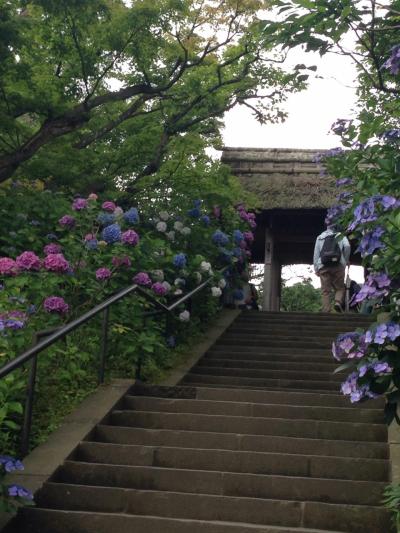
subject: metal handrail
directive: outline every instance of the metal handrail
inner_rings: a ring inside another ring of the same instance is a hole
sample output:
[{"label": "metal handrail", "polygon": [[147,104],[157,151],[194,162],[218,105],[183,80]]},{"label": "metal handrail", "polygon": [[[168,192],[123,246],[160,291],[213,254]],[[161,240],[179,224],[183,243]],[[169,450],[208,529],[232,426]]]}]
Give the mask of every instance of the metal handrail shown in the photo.
[{"label": "metal handrail", "polygon": [[[75,330],[103,311],[101,352],[99,374],[99,383],[104,383],[105,365],[108,339],[109,307],[132,293],[138,292],[152,303],[158,307],[160,311],[151,311],[143,314],[144,318],[158,314],[171,313],[180,305],[191,299],[195,295],[211,283],[212,276],[191,291],[168,306],[164,304],[136,284],[130,286],[118,292],[94,307],[79,317],[63,326],[52,330],[43,331],[36,334],[36,340],[44,336],[44,340],[37,342],[30,348],[0,368],[0,379],[30,361],[31,365],[28,381],[27,394],[24,412],[24,419],[21,438],[21,453],[23,457],[29,450],[29,441],[32,419],[34,391],[36,382],[37,364],[37,358],[38,354]],[[228,266],[218,272],[226,272]],[[141,361],[138,362],[140,370]]]}]

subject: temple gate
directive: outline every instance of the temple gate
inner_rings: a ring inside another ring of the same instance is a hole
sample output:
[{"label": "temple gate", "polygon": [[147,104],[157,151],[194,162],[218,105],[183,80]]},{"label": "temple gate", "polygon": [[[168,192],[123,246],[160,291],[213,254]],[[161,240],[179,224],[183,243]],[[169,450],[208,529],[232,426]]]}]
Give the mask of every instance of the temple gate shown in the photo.
[{"label": "temple gate", "polygon": [[[280,306],[281,272],[282,266],[292,264],[312,264],[315,239],[325,228],[324,222],[327,208],[334,204],[337,191],[334,179],[328,176],[321,175],[321,169],[314,160],[315,156],[325,150],[307,149],[236,148],[224,147],[221,161],[230,166],[234,175],[238,176],[246,190],[254,194],[260,200],[260,211],[257,217],[257,225],[254,244],[252,250],[254,263],[264,263],[264,287],[263,310],[278,311]],[[360,264],[360,257],[353,254],[351,260],[352,264]]]}]

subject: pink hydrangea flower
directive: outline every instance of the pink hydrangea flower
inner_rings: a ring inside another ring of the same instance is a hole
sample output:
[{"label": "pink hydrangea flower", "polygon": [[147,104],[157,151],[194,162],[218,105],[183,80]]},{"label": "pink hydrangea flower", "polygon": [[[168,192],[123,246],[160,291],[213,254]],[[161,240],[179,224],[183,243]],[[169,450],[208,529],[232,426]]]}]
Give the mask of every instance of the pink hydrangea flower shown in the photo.
[{"label": "pink hydrangea flower", "polygon": [[78,211],[82,210],[87,208],[88,204],[88,202],[86,199],[82,198],[75,198],[72,204],[72,209]]},{"label": "pink hydrangea flower", "polygon": [[121,237],[121,241],[126,244],[133,245],[131,246],[135,246],[138,244],[139,240],[139,236],[134,230],[130,229],[122,233]]},{"label": "pink hydrangea flower", "polygon": [[69,310],[69,306],[62,297],[52,296],[50,296],[45,299],[43,304],[44,308],[47,312],[52,313],[64,314],[68,312]]},{"label": "pink hydrangea flower", "polygon": [[92,201],[96,201],[98,199],[98,195],[94,193],[91,193],[90,195],[89,193],[88,200]]},{"label": "pink hydrangea flower", "polygon": [[75,219],[73,216],[67,215],[65,215],[58,220],[60,221],[58,221],[61,226],[70,228],[74,227],[75,223]]},{"label": "pink hydrangea flower", "polygon": [[94,235],[95,234],[89,233],[85,235],[84,240],[84,241],[88,241],[96,239],[96,236]]},{"label": "pink hydrangea flower", "polygon": [[111,277],[112,273],[110,269],[102,267],[102,268],[97,269],[95,274],[97,280],[101,280],[101,281],[109,279]]},{"label": "pink hydrangea flower", "polygon": [[0,275],[4,275],[11,276],[16,275],[18,271],[18,268],[16,263],[13,259],[6,257],[2,257],[4,258],[0,258]]},{"label": "pink hydrangea flower", "polygon": [[117,207],[115,203],[111,201],[105,201],[102,205],[102,209],[108,211],[113,212],[116,208]]},{"label": "pink hydrangea flower", "polygon": [[70,268],[69,262],[65,258],[62,253],[56,254],[50,254],[45,258],[44,263],[44,267],[46,270],[61,273],[67,272]]},{"label": "pink hydrangea flower", "polygon": [[53,243],[49,243],[51,244],[46,245],[43,250],[46,255],[50,254],[54,254],[61,253],[62,248],[60,245]]},{"label": "pink hydrangea flower", "polygon": [[152,284],[152,282],[148,274],[144,272],[140,272],[134,276],[133,281],[135,283],[143,286],[150,287]]},{"label": "pink hydrangea flower", "polygon": [[164,296],[167,292],[167,288],[160,282],[157,282],[152,285],[152,289],[154,293],[160,296]]},{"label": "pink hydrangea flower", "polygon": [[113,266],[117,267],[123,266],[130,267],[131,265],[131,261],[129,257],[128,256],[118,257],[114,256],[112,259],[112,262]]},{"label": "pink hydrangea flower", "polygon": [[41,261],[39,257],[33,252],[29,251],[25,251],[20,255],[16,259],[16,264],[19,269],[24,270],[32,270],[36,271],[40,270],[41,266]]}]

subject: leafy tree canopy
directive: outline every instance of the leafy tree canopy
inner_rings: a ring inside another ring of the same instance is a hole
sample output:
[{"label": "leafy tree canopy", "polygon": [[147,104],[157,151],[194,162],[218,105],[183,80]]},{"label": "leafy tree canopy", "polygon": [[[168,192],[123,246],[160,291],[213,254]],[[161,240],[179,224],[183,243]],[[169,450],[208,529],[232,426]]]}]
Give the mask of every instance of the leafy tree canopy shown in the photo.
[{"label": "leafy tree canopy", "polygon": [[267,43],[259,15],[263,2],[256,0],[164,0],[160,1],[140,0],[130,3],[117,0],[0,0],[0,182],[12,177],[25,176],[72,187],[83,175],[85,180],[100,184],[117,178],[124,182],[134,182],[157,171],[169,153],[169,146],[173,139],[189,135],[208,139],[208,144],[218,144],[221,121],[224,113],[237,104],[250,106],[259,121],[280,120],[285,116],[278,106],[289,93],[304,87],[298,69],[288,74],[279,67],[283,57],[274,51],[273,43]]}]

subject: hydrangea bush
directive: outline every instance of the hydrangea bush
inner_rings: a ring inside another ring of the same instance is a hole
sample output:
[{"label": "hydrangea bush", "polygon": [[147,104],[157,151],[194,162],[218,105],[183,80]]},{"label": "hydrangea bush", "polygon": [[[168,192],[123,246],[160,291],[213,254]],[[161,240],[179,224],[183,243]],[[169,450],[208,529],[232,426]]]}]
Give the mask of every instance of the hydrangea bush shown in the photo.
[{"label": "hydrangea bush", "polygon": [[[201,323],[217,310],[223,289],[234,292],[240,285],[240,275],[247,267],[255,223],[253,214],[246,211],[243,205],[222,208],[196,199],[179,208],[155,212],[132,205],[124,198],[120,206],[117,198],[98,198],[95,193],[86,197],[76,196],[66,208],[63,200],[63,211],[57,210],[56,226],[43,228],[43,233],[25,249],[18,245],[12,254],[8,245],[1,247],[0,264],[0,351],[4,363],[31,345],[35,332],[59,326],[75,318],[121,288],[135,282],[151,296],[165,302],[172,301],[210,278],[210,288],[196,298],[196,306],[192,309],[183,307],[177,310],[176,319],[166,327],[162,322],[149,319],[144,327],[142,313],[151,309],[151,304],[142,296],[125,299],[112,308],[109,367],[115,375],[134,376],[136,365],[141,364],[144,377],[154,375],[156,368],[168,365],[167,351],[173,349],[186,335],[195,333]],[[100,324],[99,316],[88,325],[88,334],[76,333],[68,337],[64,345],[55,346],[39,358],[38,405],[42,406],[40,393],[45,390],[44,384],[51,380],[55,389],[63,379],[70,386],[75,381],[77,389],[87,387],[87,383],[95,380]],[[7,399],[1,439],[0,443],[5,451],[13,449],[21,416],[21,390]],[[13,379],[21,383],[26,383],[26,371],[13,372]],[[10,393],[6,380],[1,383]]]}]

